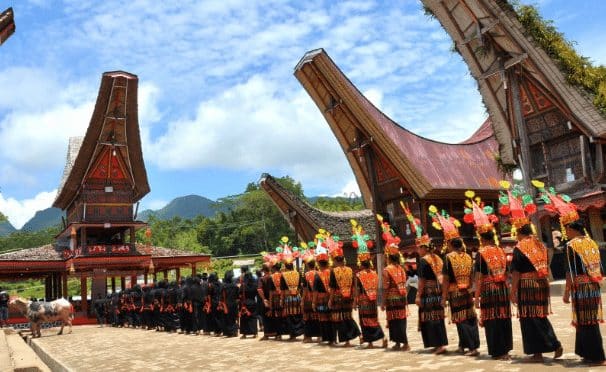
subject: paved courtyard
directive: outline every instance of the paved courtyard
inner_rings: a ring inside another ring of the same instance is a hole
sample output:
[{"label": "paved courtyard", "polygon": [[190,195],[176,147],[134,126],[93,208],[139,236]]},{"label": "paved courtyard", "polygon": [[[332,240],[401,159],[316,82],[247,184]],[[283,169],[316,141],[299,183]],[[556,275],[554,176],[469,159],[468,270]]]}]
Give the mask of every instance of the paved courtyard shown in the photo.
[{"label": "paved courtyard", "polygon": [[[298,342],[260,341],[256,339],[246,339],[203,336],[189,336],[134,329],[102,328],[95,326],[76,326],[72,335],[55,336],[56,329],[43,331],[43,337],[34,341],[34,347],[38,346],[63,366],[74,371],[125,371],[198,370],[227,371],[236,370],[327,371],[370,370],[375,371],[396,370],[419,371],[443,370],[454,371],[537,371],[576,370],[591,371],[606,370],[601,368],[590,368],[580,363],[580,359],[574,353],[574,329],[570,324],[570,307],[562,303],[561,298],[553,296],[552,301],[554,315],[550,318],[557,334],[564,347],[564,356],[559,360],[554,362],[549,354],[545,364],[524,364],[519,361],[523,357],[522,344],[518,321],[514,319],[514,346],[512,362],[494,361],[487,357],[483,329],[480,329],[482,355],[478,358],[465,357],[453,353],[457,346],[456,328],[454,324],[447,324],[449,340],[449,353],[444,356],[435,356],[422,349],[420,334],[416,329],[417,320],[415,304],[410,306],[408,334],[412,352],[388,351],[382,349],[362,350],[355,348],[334,348]],[[602,325],[602,334],[606,336],[606,327]]]}]

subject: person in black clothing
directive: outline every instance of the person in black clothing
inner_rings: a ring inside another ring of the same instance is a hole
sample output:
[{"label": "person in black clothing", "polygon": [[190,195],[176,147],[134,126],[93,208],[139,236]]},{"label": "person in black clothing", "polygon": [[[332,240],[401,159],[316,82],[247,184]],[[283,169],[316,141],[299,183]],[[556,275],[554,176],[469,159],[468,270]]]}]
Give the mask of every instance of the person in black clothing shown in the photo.
[{"label": "person in black clothing", "polygon": [[178,294],[176,282],[169,283],[163,298],[163,312],[165,324],[165,331],[170,332],[175,332],[179,327],[179,319],[177,313]]},{"label": "person in black clothing", "polygon": [[205,334],[209,334],[205,331],[208,329],[207,320],[208,316],[204,308],[208,302],[208,273],[204,273],[200,275],[200,283],[202,295],[202,305],[201,309],[198,314],[197,320],[198,326],[198,331],[202,331]]},{"label": "person in black clothing", "polygon": [[208,280],[208,294],[210,306],[208,308],[208,317],[207,319],[209,327],[209,332],[213,332],[215,336],[221,336],[223,332],[223,321],[224,315],[223,308],[220,306],[222,293],[222,285],[219,281],[216,273],[210,273]]},{"label": "person in black clothing", "polygon": [[518,243],[514,249],[511,266],[512,280],[511,298],[513,303],[518,305],[518,314],[522,335],[524,353],[533,355],[525,361],[532,362],[543,362],[543,352],[555,352],[554,358],[558,358],[563,354],[563,349],[554,332],[552,325],[547,317],[550,311],[550,294],[548,278],[548,260],[546,247],[534,236],[530,225],[526,224],[517,230]]},{"label": "person in black clothing", "polygon": [[153,297],[153,303],[154,305],[152,314],[154,321],[153,319],[155,325],[156,331],[162,331],[164,328],[164,320],[162,316],[162,298],[163,298],[166,285],[165,281],[160,281],[156,287],[152,289]]},{"label": "person in black clothing", "polygon": [[[106,321],[105,315],[106,299],[103,298],[101,294],[98,294],[97,297],[94,302],[94,308],[97,320],[97,323],[101,326],[99,327],[103,327]],[[0,308],[2,305],[1,293],[0,296]]]},{"label": "person in black clothing", "polygon": [[266,262],[263,264],[262,269],[263,274],[258,280],[258,284],[257,288],[258,298],[261,300],[260,313],[262,316],[262,322],[264,330],[264,336],[259,340],[262,341],[266,340],[270,337],[276,337],[276,330],[274,324],[268,314],[269,310],[270,286],[271,277],[270,272],[270,264]]},{"label": "person in black clothing", "polygon": [[255,280],[250,272],[246,272],[242,278],[242,283],[239,290],[240,292],[240,330],[241,338],[246,338],[247,335],[252,335],[254,339],[257,335],[257,314],[256,310],[257,304],[257,281]]},{"label": "person in black clothing", "polygon": [[201,284],[201,278],[196,276],[197,277],[192,278],[192,283],[189,290],[189,296],[191,300],[192,308],[192,332],[199,336],[200,330],[204,330],[203,317],[202,317],[204,301],[207,294],[203,292]]},{"label": "person in black clothing", "polygon": [[[256,316],[259,327],[258,326],[259,331],[264,332],[264,327],[263,318],[264,308],[263,301],[260,296],[259,297],[257,292],[256,301]],[[256,270],[255,275],[256,277],[255,282],[258,287],[259,282],[263,275],[263,272],[260,270]]]},{"label": "person in black clothing", "polygon": [[9,296],[7,292],[1,289],[0,294],[0,328],[3,327],[8,326],[8,310]]},{"label": "person in black clothing", "polygon": [[193,280],[191,277],[187,277],[184,282],[184,285],[182,286],[181,301],[181,312],[180,310],[181,318],[181,333],[190,334],[193,330],[193,307],[191,297],[191,289],[193,284]]},{"label": "person in black clothing", "polygon": [[239,296],[239,291],[238,287],[234,281],[234,275],[232,270],[228,270],[225,274],[222,287],[222,296],[221,300],[223,312],[223,335],[227,337],[233,337],[237,336],[238,330],[237,320],[238,322]]},{"label": "person in black clothing", "polygon": [[131,293],[130,304],[130,314],[134,327],[141,327],[141,317],[140,317],[142,293],[140,285],[135,285],[132,289]]}]

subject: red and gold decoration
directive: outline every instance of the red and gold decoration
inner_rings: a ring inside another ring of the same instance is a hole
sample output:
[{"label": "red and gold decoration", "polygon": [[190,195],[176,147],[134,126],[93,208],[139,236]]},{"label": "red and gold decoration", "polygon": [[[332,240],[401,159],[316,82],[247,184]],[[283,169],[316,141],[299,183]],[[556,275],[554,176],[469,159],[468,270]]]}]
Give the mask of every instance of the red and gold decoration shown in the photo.
[{"label": "red and gold decoration", "polygon": [[280,240],[280,245],[276,249],[277,255],[280,261],[286,264],[293,263],[296,258],[299,257],[299,247],[292,247],[289,243],[289,239],[287,236],[283,236]]},{"label": "red and gold decoration", "polygon": [[571,199],[568,195],[562,194],[557,194],[553,187],[546,188],[544,183],[533,179],[532,184],[541,192],[540,197],[545,203],[545,210],[558,214],[561,227],[562,238],[567,241],[567,234],[566,236],[565,226],[580,219],[575,203],[571,203]]},{"label": "red and gold decoration", "polygon": [[[374,242],[370,238],[368,234],[366,234],[362,226],[355,220],[351,218],[350,222],[352,226],[352,246],[357,249],[358,261],[357,263],[359,267],[362,262],[371,260],[371,255],[369,250],[374,246]],[[372,267],[372,260],[371,265]]]},{"label": "red and gold decoration", "polygon": [[533,225],[528,217],[537,212],[537,208],[532,196],[528,193],[524,193],[520,186],[512,186],[510,182],[505,180],[499,182],[503,189],[500,193],[499,200],[500,203],[499,212],[502,216],[508,216],[511,227],[511,236],[515,237],[517,229],[518,229],[525,225],[530,224],[534,233],[536,234],[534,225]]},{"label": "red and gold decoration", "polygon": [[429,246],[431,243],[431,239],[428,234],[423,234],[423,230],[420,219],[414,217],[407,204],[401,201],[400,200],[400,205],[404,212],[406,217],[410,224],[411,230],[416,236],[415,241],[416,246]]},{"label": "red and gold decoration", "polygon": [[400,255],[401,262],[403,259],[399,250],[399,245],[401,240],[395,233],[388,222],[384,220],[383,216],[377,213],[376,217],[381,224],[382,234],[382,238],[385,242],[384,247],[384,253],[387,255]]},{"label": "red and gold decoration", "polygon": [[491,231],[494,233],[495,245],[498,245],[498,237],[494,225],[499,221],[498,217],[494,214],[494,207],[484,204],[480,197],[476,196],[475,191],[469,190],[464,193],[467,199],[465,202],[464,217],[464,222],[474,225],[476,233],[479,235]]},{"label": "red and gold decoration", "polygon": [[448,241],[456,238],[460,238],[460,236],[458,228],[461,226],[460,221],[451,216],[443,209],[440,213],[435,205],[431,205],[428,209],[428,215],[433,219],[432,226],[436,229],[443,232],[444,238],[444,242],[443,246],[442,251],[446,251]]}]

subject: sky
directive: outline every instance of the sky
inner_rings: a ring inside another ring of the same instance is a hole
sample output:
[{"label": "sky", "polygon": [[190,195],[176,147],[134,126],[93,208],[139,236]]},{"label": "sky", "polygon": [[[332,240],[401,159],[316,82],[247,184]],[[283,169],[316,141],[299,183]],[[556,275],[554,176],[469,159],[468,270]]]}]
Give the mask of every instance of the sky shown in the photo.
[{"label": "sky", "polygon": [[[145,163],[152,191],[142,201],[141,209],[159,209],[175,197],[194,194],[214,199],[243,192],[249,182],[256,182],[264,171],[275,176],[288,175],[301,182],[306,196],[360,194],[350,167],[333,133],[309,96],[292,74],[295,66],[306,51],[323,47],[354,84],[380,109],[403,126],[420,135],[445,142],[457,142],[469,137],[487,117],[477,86],[460,56],[450,51],[452,41],[436,20],[424,16],[420,0],[370,1],[185,0],[174,3],[156,1],[0,0],[0,10],[13,6],[17,31],[0,49],[0,209],[18,229],[38,211],[52,206],[65,163],[68,138],[84,134],[89,123],[103,71],[123,70],[139,76],[139,118]],[[577,51],[599,64],[606,64],[606,45],[603,41],[606,2],[599,0],[546,0],[522,2],[538,5],[540,13],[576,44]]]}]

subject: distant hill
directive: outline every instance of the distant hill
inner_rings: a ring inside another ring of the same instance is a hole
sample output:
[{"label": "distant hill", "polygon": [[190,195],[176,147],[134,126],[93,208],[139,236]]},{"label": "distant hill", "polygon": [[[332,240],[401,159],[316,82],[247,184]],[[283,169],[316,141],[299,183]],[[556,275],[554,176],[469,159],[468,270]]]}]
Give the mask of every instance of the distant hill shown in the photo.
[{"label": "distant hill", "polygon": [[7,220],[8,221],[4,221],[0,222],[0,236],[5,236],[17,231],[13,225]]},{"label": "distant hill", "polygon": [[151,213],[160,219],[165,220],[171,219],[177,216],[184,219],[192,219],[200,215],[210,217],[215,216],[217,203],[207,198],[196,195],[190,195],[186,196],[180,197],[174,199],[164,207],[158,210],[146,210],[139,213],[137,217],[138,220],[147,221]]},{"label": "distant hill", "polygon": [[21,231],[39,231],[47,228],[56,226],[62,224],[62,213],[61,209],[52,207],[41,211],[36,212],[33,218],[28,221],[21,229]]}]

